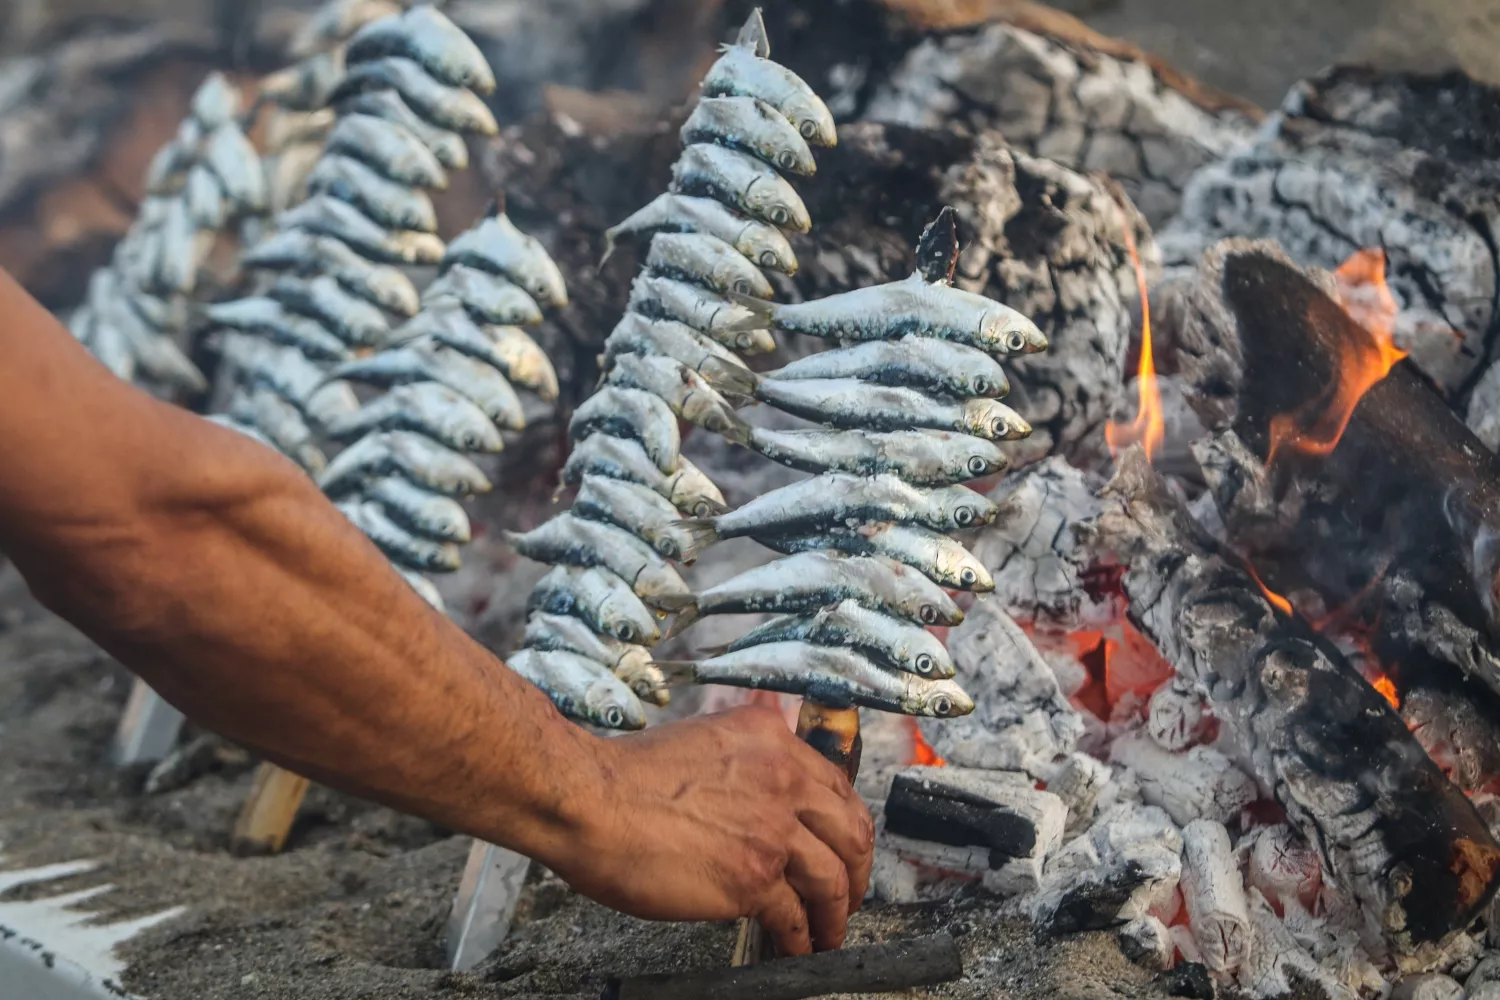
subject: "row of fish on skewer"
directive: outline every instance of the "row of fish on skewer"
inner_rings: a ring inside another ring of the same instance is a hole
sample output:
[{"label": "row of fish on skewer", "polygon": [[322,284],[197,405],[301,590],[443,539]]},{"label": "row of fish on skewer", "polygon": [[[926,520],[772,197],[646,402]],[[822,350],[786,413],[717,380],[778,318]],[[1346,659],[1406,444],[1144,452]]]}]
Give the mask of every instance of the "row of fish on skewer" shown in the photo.
[{"label": "row of fish on skewer", "polygon": [[774,291],[762,268],[790,275],[798,266],[786,233],[807,232],[811,223],[805,204],[784,175],[807,177],[815,171],[812,148],[837,142],[830,111],[803,80],[770,59],[764,25],[757,10],[702,80],[700,99],[681,131],[684,151],[673,169],[670,190],[607,233],[606,258],[623,240],[646,243],[644,269],[633,286],[626,314],[604,343],[602,387],[574,412],[569,429],[573,444],[562,479],[579,490],[572,508],[530,532],[508,536],[518,553],[554,567],[534,588],[521,649],[506,662],[548,693],[566,715],[610,729],[639,729],[647,723],[642,701],[663,706],[669,699],[667,679],[654,663],[650,649],[662,636],[661,618],[695,599],[676,564],[692,562],[699,546],[682,519],[726,512],[725,498],[713,482],[682,455],[679,420],[745,442],[751,431],[711,380],[719,370],[749,373],[741,356],[774,350],[771,334],[753,326],[754,313],[728,296],[770,297]]},{"label": "row of fish on skewer", "polygon": [[347,71],[328,97],[336,120],[304,185],[304,201],[277,214],[272,232],[241,255],[241,266],[259,276],[256,295],[207,307],[206,316],[218,334],[233,386],[221,421],[276,446],[316,475],[326,468],[322,437],[361,410],[358,398],[349,384],[326,378],[331,368],[389,345],[399,327],[416,316],[423,305],[406,267],[441,263],[447,248],[437,234],[436,214],[428,191],[446,188],[449,170],[468,163],[464,132],[494,134],[499,128],[478,93],[493,90],[494,77],[481,52],[466,35],[432,7],[417,7],[361,27],[342,49]]},{"label": "row of fish on skewer", "polygon": [[331,438],[347,445],[319,477],[323,489],[429,601],[441,608],[438,592],[420,573],[451,572],[461,565],[460,547],[471,539],[470,522],[460,501],[490,490],[491,482],[470,456],[502,452],[503,433],[524,430],[528,412],[517,386],[549,405],[559,398],[558,378],[547,355],[522,328],[542,322],[544,307],[565,307],[568,297],[560,270],[536,239],[523,233],[497,208],[447,247],[438,278],[424,291],[420,313],[394,331],[386,349],[340,365],[328,375],[332,380],[356,382],[386,390],[358,409],[333,418],[323,429]]},{"label": "row of fish on skewer", "polygon": [[209,388],[206,379],[184,349],[196,315],[190,304],[204,266],[221,235],[263,215],[268,209],[268,188],[259,157],[246,136],[241,94],[222,74],[213,73],[192,96],[189,113],[172,139],[156,153],[147,171],[145,196],[137,218],[115,248],[111,262],[92,274],[83,305],[70,317],[70,330],[111,372],[128,381],[139,381],[172,397],[195,396]]},{"label": "row of fish on skewer", "polygon": [[773,613],[779,615],[708,658],[662,667],[703,683],[725,683],[803,695],[830,706],[850,704],[907,714],[946,717],[972,712],[973,702],[955,681],[955,666],[929,628],[957,625],[964,617],[949,591],[984,593],[995,589],[987,569],[952,536],[991,523],[1002,513],[995,503],[963,483],[1002,471],[1007,465],[1001,444],[1031,434],[1029,423],[1000,402],[1010,386],[999,360],[1046,349],[1047,339],[1030,320],[1000,303],[952,286],[959,245],[952,211],[945,209],[918,246],[919,270],[908,278],[799,304],[781,305],[737,299],[773,332],[805,334],[841,345],[767,373],[715,372],[715,383],[727,399],[763,403],[820,425],[801,430],[752,430],[747,446],[774,461],[815,474],[717,517],[689,520],[683,527],[698,548],[723,538],[748,537],[785,556],[704,591],[677,616],[676,631],[711,614]]}]

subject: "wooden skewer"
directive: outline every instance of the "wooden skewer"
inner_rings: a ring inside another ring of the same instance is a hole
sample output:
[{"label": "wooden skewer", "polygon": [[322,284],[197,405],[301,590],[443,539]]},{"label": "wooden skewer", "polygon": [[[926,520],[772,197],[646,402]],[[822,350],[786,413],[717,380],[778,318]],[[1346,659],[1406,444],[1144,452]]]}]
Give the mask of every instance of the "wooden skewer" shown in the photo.
[{"label": "wooden skewer", "polygon": [[236,853],[247,854],[277,853],[284,847],[300,806],[310,785],[309,780],[270,763],[262,763],[258,768],[250,794],[238,818],[233,833],[232,848]]},{"label": "wooden skewer", "polygon": [[[857,707],[833,707],[806,697],[801,704],[796,734],[831,762],[842,769],[852,784],[858,775],[862,750],[859,712]],[[740,918],[731,966],[738,967],[756,964],[768,957],[769,945],[763,929],[758,922],[748,918]]]}]

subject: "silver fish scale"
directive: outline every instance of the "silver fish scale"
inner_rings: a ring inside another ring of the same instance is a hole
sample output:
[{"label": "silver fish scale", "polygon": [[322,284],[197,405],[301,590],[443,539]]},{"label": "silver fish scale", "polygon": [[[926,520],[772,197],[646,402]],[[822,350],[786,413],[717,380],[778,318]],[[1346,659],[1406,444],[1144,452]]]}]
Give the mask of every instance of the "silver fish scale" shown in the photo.
[{"label": "silver fish scale", "polygon": [[[748,327],[757,314],[728,297],[734,294],[771,298],[775,290],[761,269],[793,275],[798,265],[786,232],[806,232],[810,223],[805,206],[787,178],[809,176],[816,170],[809,141],[826,145],[832,119],[814,93],[780,66],[761,80],[754,72],[727,91],[705,87],[705,97],[682,130],[683,157],[675,168],[672,188],[606,233],[606,259],[620,242],[640,242],[644,270],[634,284],[625,316],[605,342],[606,383],[576,411],[570,431],[574,446],[562,473],[564,484],[582,485],[572,512],[551,523],[566,527],[573,517],[611,526],[666,558],[684,562],[695,558],[706,537],[689,529],[685,518],[712,516],[725,510],[722,491],[679,453],[678,418],[746,442],[751,430],[733,412],[736,402],[722,390],[724,372],[749,372],[741,356],[771,352],[776,343],[767,330]],[[553,628],[529,628],[523,643],[528,650],[559,642]],[[758,71],[764,36],[747,28],[741,41]],[[454,262],[497,271],[478,251],[477,243],[462,254],[449,253]],[[568,648],[584,656],[600,657],[592,644],[576,642]],[[536,557],[544,555],[534,536],[519,543]],[[552,601],[565,578],[549,577],[545,585]],[[647,675],[632,687],[640,694],[654,681]],[[804,110],[818,125],[799,130]]]},{"label": "silver fish scale", "polygon": [[[209,383],[184,351],[191,313],[186,307],[194,292],[202,268],[220,234],[237,229],[266,210],[266,176],[259,157],[246,138],[239,119],[244,103],[241,93],[221,73],[213,73],[200,85],[175,136],[153,156],[144,182],[148,195],[110,262],[91,277],[86,303],[70,321],[70,330],[117,376],[163,390],[168,397],[183,399],[205,393]],[[105,308],[116,301],[121,308]]]}]

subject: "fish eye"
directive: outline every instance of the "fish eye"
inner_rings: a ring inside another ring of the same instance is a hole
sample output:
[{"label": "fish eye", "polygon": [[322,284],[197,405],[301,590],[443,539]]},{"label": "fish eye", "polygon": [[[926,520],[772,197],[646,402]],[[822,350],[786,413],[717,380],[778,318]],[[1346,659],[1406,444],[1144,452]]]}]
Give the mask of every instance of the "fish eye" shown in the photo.
[{"label": "fish eye", "polygon": [[934,658],[929,654],[924,653],[917,656],[914,664],[916,669],[919,674],[924,675],[930,674],[934,668]]},{"label": "fish eye", "polygon": [[733,285],[733,290],[739,294],[748,295],[751,290],[749,281],[745,279],[737,279]]},{"label": "fish eye", "polygon": [[635,631],[633,627],[630,623],[621,623],[617,626],[616,633],[616,637],[622,641],[627,642],[633,642],[635,639]]},{"label": "fish eye", "polygon": [[923,623],[931,625],[936,623],[939,617],[936,609],[931,605],[924,604],[920,608],[918,614],[920,619]]},{"label": "fish eye", "polygon": [[668,538],[663,537],[658,540],[656,547],[658,552],[665,557],[676,559],[679,553],[679,550],[674,541]]},{"label": "fish eye", "polygon": [[749,350],[753,345],[753,337],[747,333],[741,335],[736,338],[736,346],[741,350]]},{"label": "fish eye", "polygon": [[1026,339],[1023,333],[1018,330],[1009,334],[1006,339],[1007,347],[1012,351],[1021,351],[1026,345]]},{"label": "fish eye", "polygon": [[960,580],[963,585],[967,587],[974,585],[977,581],[977,575],[972,568],[964,568],[960,574]]},{"label": "fish eye", "polygon": [[712,515],[712,508],[708,501],[701,500],[694,504],[693,511],[695,517],[704,518]]},{"label": "fish eye", "polygon": [[606,710],[603,716],[604,721],[609,728],[618,728],[624,723],[624,713],[618,706],[612,706]]},{"label": "fish eye", "polygon": [[817,122],[809,118],[801,121],[798,127],[799,133],[806,139],[813,139],[819,134],[819,128]]},{"label": "fish eye", "polygon": [[771,209],[769,213],[770,219],[773,223],[779,226],[785,225],[790,218],[790,214],[786,207],[778,205]]},{"label": "fish eye", "polygon": [[989,462],[983,456],[975,455],[968,460],[968,469],[971,474],[978,476],[985,474],[989,468]]},{"label": "fish eye", "polygon": [[949,715],[952,710],[952,704],[950,699],[945,695],[939,695],[933,699],[931,705],[935,714],[940,717]]},{"label": "fish eye", "polygon": [[964,506],[960,506],[954,512],[954,521],[961,527],[965,527],[974,522],[974,512],[971,508]]},{"label": "fish eye", "polygon": [[775,251],[768,249],[762,251],[760,255],[760,264],[764,267],[774,267],[778,265],[778,258]]},{"label": "fish eye", "polygon": [[790,151],[783,151],[777,155],[777,162],[783,169],[790,170],[795,168],[797,164],[796,156]]},{"label": "fish eye", "polygon": [[978,395],[985,395],[988,391],[989,387],[987,381],[982,377],[975,377],[972,381],[972,391]]}]

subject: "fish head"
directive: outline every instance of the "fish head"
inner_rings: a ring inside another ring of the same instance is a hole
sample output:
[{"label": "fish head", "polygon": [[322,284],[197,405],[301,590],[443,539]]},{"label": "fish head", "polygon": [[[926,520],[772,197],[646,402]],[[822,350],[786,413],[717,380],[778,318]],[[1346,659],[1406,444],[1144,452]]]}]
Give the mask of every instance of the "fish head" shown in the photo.
[{"label": "fish head", "polygon": [[898,663],[909,672],[926,679],[933,680],[951,678],[956,675],[956,669],[951,657],[936,636],[924,629],[912,629],[908,640],[903,640],[899,647],[893,651]]},{"label": "fish head", "polygon": [[524,290],[514,285],[506,284],[496,291],[496,305],[499,311],[505,313],[509,323],[520,326],[531,326],[540,324],[544,318],[542,311],[536,299]]},{"label": "fish head", "polygon": [[610,673],[602,673],[600,677],[588,687],[584,707],[590,722],[607,729],[632,731],[644,729],[648,723],[641,702],[625,683]]},{"label": "fish head", "polygon": [[622,642],[642,644],[653,644],[661,638],[660,630],[652,622],[638,622],[623,598],[612,596],[605,599],[600,610],[601,620],[609,634]]},{"label": "fish head", "polygon": [[755,216],[781,229],[804,233],[811,230],[811,218],[805,205],[785,183],[764,183],[758,180],[752,182],[744,196],[748,207]]},{"label": "fish head", "polygon": [[998,505],[981,494],[964,486],[953,486],[932,491],[931,496],[942,518],[956,531],[986,525],[993,521],[999,510]]},{"label": "fish head", "polygon": [[917,715],[935,718],[953,718],[968,715],[975,710],[975,702],[954,680],[917,680],[908,685],[907,709]]},{"label": "fish head", "polygon": [[569,299],[565,281],[560,269],[536,238],[528,235],[524,239],[524,251],[519,257],[514,274],[509,276],[539,303],[555,308],[562,308],[568,305]]},{"label": "fish head", "polygon": [[1032,426],[1011,409],[994,400],[981,398],[965,402],[963,419],[965,428],[969,433],[990,440],[1017,440],[1029,436],[1033,430]]},{"label": "fish head", "polygon": [[991,593],[996,589],[992,576],[980,560],[962,546],[955,543],[951,551],[944,553],[943,559],[951,576],[960,590],[973,593]]},{"label": "fish head", "polygon": [[753,99],[757,114],[766,124],[766,128],[754,141],[757,154],[783,172],[797,176],[810,177],[816,174],[816,163],[806,140],[795,127],[790,125],[789,118],[767,103],[759,99]]},{"label": "fish head", "polygon": [[969,446],[967,454],[960,459],[964,471],[970,478],[979,479],[1003,471],[1008,465],[1008,461],[994,443],[981,437],[970,437],[966,439]]},{"label": "fish head", "polygon": [[736,249],[749,259],[764,268],[791,275],[796,273],[798,263],[784,237],[762,225],[751,223],[745,226],[735,240]]},{"label": "fish head", "polygon": [[834,119],[826,104],[814,94],[810,92],[793,96],[781,104],[781,111],[796,128],[798,132],[809,144],[832,149],[837,145],[837,131]]},{"label": "fish head", "polygon": [[1048,350],[1049,341],[1037,325],[1021,313],[998,302],[985,312],[982,322],[981,342],[989,346],[991,351],[1005,356],[1019,356]]},{"label": "fish head", "polygon": [[751,356],[770,353],[776,350],[777,344],[771,332],[765,329],[735,331],[732,336],[734,348],[743,355]]}]

